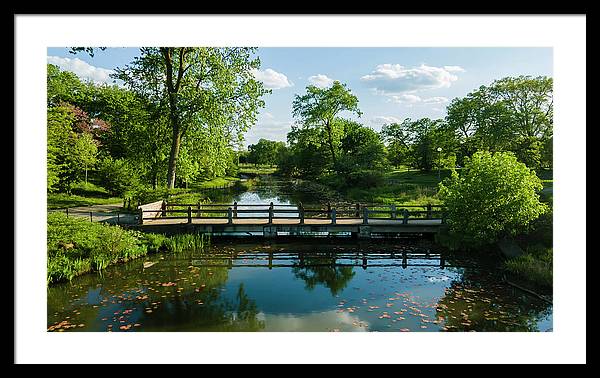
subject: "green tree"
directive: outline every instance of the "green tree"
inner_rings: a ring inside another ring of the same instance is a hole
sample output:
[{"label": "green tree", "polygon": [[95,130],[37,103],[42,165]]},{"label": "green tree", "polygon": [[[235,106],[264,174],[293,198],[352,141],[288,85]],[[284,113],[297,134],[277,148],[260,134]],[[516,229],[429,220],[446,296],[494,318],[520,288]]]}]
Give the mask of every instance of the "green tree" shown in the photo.
[{"label": "green tree", "polygon": [[525,164],[518,162],[514,154],[507,152],[490,153],[480,150],[471,157],[460,175],[454,170],[448,182],[440,183],[439,197],[444,201],[447,212],[449,231],[455,247],[473,248],[492,243],[502,238],[511,236],[523,231],[528,224],[546,211],[547,206],[539,201],[538,192],[543,188],[540,179]]},{"label": "green tree", "polygon": [[95,164],[98,151],[97,145],[93,138],[90,134],[84,133],[86,134],[81,134],[75,139],[73,147],[73,152],[72,156],[74,161],[83,166],[85,173],[85,182],[87,185],[88,179],[88,168],[94,164]]},{"label": "green tree", "polygon": [[68,167],[67,159],[69,148],[69,142],[72,132],[71,125],[75,120],[75,116],[68,108],[59,106],[48,108],[47,113],[47,191],[54,192],[62,188]]},{"label": "green tree", "polygon": [[389,124],[384,124],[380,133],[383,140],[387,147],[389,162],[395,166],[406,164],[409,165],[410,140],[409,142],[408,132],[404,127],[404,123],[393,123]]},{"label": "green tree", "polygon": [[181,145],[186,134],[203,127],[210,130],[217,129],[230,139],[224,141],[218,137],[213,143],[221,142],[228,146],[232,139],[238,139],[256,120],[258,109],[265,105],[261,98],[267,92],[261,83],[254,79],[253,70],[260,67],[260,59],[252,57],[255,48],[221,48],[162,47],[158,48],[141,48],[141,57],[136,57],[133,62],[123,68],[118,68],[115,77],[124,81],[132,90],[155,103],[167,103],[171,138],[167,177],[167,186],[172,189],[175,184],[175,176]]},{"label": "green tree", "polygon": [[256,165],[259,164],[267,164],[272,165],[277,164],[278,157],[282,148],[285,148],[285,143],[283,142],[273,141],[262,138],[256,143],[248,146],[248,161]]},{"label": "green tree", "polygon": [[334,81],[333,85],[328,88],[321,88],[311,85],[306,88],[306,94],[302,95],[295,95],[292,107],[294,117],[308,127],[313,127],[322,128],[326,131],[327,143],[329,148],[332,166],[335,166],[337,160],[336,157],[337,142],[336,135],[336,125],[335,118],[341,111],[346,111],[357,114],[360,118],[361,112],[358,107],[358,98],[347,88],[346,84],[342,84],[338,81]]},{"label": "green tree", "polygon": [[139,183],[135,170],[125,159],[114,159],[109,156],[105,156],[99,163],[99,175],[105,188],[114,196],[124,196],[131,193],[138,187]]},{"label": "green tree", "polygon": [[526,76],[508,77],[494,81],[490,86],[482,86],[463,98],[455,98],[448,107],[446,121],[449,126],[456,134],[459,141],[464,148],[460,148],[460,155],[468,155],[478,150],[501,151],[514,151],[521,161],[532,164],[539,165],[538,143],[532,141],[536,139],[540,144],[545,144],[547,140],[552,138],[553,130],[553,79],[543,76],[536,77]]},{"label": "green tree", "polygon": [[340,154],[341,158],[336,167],[336,171],[343,173],[355,172],[362,170],[382,170],[387,168],[388,164],[386,158],[385,147],[377,132],[356,122],[342,119],[335,120],[342,124],[343,132],[343,136],[340,141]]}]

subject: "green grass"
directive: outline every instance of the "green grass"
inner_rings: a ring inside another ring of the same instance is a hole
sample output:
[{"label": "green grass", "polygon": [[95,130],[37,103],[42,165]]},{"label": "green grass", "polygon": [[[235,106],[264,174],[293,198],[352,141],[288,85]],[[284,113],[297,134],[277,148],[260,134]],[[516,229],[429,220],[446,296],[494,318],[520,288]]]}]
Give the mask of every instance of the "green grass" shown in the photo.
[{"label": "green grass", "polygon": [[445,178],[450,176],[451,170],[441,170],[438,177],[438,171],[427,172],[413,171],[408,171],[405,169],[398,169],[390,172],[385,173],[382,184],[371,188],[351,188],[347,189],[345,194],[349,199],[359,202],[366,202],[390,204],[392,203],[409,205],[440,204],[441,202],[437,197],[438,183]]},{"label": "green grass", "polygon": [[202,190],[209,189],[215,189],[234,186],[237,181],[240,181],[240,178],[236,177],[224,176],[226,177],[219,177],[208,180],[204,180],[196,183],[190,184],[190,188],[198,189]]},{"label": "green grass", "polygon": [[120,197],[112,197],[104,188],[88,182],[88,183],[81,182],[73,185],[70,195],[65,193],[51,193],[47,195],[47,209],[53,209],[83,206],[112,204],[124,202]]},{"label": "green grass", "polygon": [[47,221],[47,282],[52,283],[71,279],[76,276],[92,271],[99,271],[114,263],[126,261],[147,254],[147,249],[140,234],[132,231],[128,231],[118,227],[67,216],[61,213],[49,213]]},{"label": "green grass", "polygon": [[257,165],[244,163],[239,165],[239,173],[242,174],[251,175],[274,174],[277,170],[277,166],[263,165]]},{"label": "green grass", "polygon": [[125,262],[151,253],[162,252],[180,253],[185,250],[200,250],[211,242],[205,235],[191,235],[183,234],[170,237],[160,234],[143,233],[136,231],[126,230],[118,226],[104,224],[67,216],[61,213],[49,213],[47,221],[47,284],[70,280],[75,277],[89,272],[100,271],[113,264]]},{"label": "green grass", "polygon": [[541,246],[529,247],[524,255],[511,259],[505,262],[505,267],[508,272],[522,280],[535,285],[546,288],[551,288],[553,284],[553,266],[552,261],[553,249]]}]

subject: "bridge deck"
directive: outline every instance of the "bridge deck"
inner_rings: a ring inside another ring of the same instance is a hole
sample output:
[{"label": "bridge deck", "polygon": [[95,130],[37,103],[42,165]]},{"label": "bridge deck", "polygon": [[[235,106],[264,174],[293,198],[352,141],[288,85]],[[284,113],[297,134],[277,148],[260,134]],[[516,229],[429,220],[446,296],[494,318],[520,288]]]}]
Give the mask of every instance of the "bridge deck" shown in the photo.
[{"label": "bridge deck", "polygon": [[[273,218],[271,223],[266,218],[234,218],[230,224],[227,219],[217,218],[192,218],[192,224],[203,225],[270,225],[300,225],[300,219]],[[358,218],[340,218],[336,219],[336,224],[332,224],[331,219],[322,218],[304,218],[304,225],[327,225],[331,226],[340,225],[363,225],[363,220]],[[144,225],[168,225],[189,224],[187,218],[181,218],[177,219],[169,218],[158,218],[154,219],[148,219],[144,220]],[[372,218],[368,220],[368,226],[396,226],[400,227],[404,226],[402,219],[380,219]],[[442,224],[441,219],[409,219],[406,225],[434,226],[438,226]]]}]

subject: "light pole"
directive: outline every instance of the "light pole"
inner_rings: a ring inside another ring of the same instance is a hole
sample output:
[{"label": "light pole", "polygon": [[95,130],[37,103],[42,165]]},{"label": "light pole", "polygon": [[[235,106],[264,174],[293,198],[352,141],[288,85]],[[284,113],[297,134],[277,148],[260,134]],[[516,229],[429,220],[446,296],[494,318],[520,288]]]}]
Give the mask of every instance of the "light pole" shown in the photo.
[{"label": "light pole", "polygon": [[441,156],[442,148],[440,147],[437,148],[438,156],[438,181],[440,181],[440,174],[441,160]]}]

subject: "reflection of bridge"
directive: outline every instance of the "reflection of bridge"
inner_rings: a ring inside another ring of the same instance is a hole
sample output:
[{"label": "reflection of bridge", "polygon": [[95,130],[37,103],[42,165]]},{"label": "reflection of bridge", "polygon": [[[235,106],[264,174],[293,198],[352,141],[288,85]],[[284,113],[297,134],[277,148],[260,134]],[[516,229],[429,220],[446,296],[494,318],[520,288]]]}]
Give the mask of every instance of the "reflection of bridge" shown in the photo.
[{"label": "reflection of bridge", "polygon": [[351,252],[324,254],[317,254],[305,252],[289,253],[260,252],[262,253],[224,254],[209,254],[192,257],[191,265],[198,267],[223,267],[227,268],[248,267],[268,267],[269,269],[282,267],[303,268],[325,267],[329,268],[346,267],[361,267],[365,269],[369,267],[438,267],[442,268],[449,267],[459,267],[448,263],[442,254],[395,252],[387,253],[373,253]]},{"label": "reflection of bridge", "polygon": [[277,237],[278,236],[350,236],[360,238],[369,238],[374,235],[389,236],[403,234],[435,234],[445,222],[443,211],[439,205],[360,205],[333,208],[330,204],[323,208],[304,208],[302,204],[296,205],[252,204],[169,204],[163,201],[138,206],[138,229],[169,234],[180,233],[205,233],[216,235]]}]

